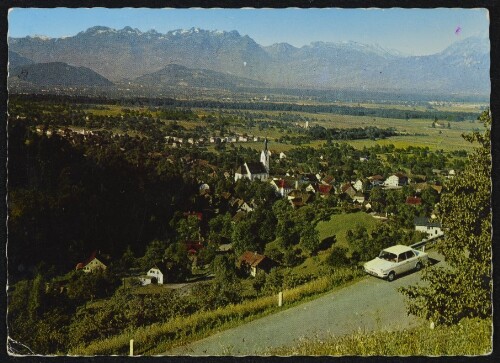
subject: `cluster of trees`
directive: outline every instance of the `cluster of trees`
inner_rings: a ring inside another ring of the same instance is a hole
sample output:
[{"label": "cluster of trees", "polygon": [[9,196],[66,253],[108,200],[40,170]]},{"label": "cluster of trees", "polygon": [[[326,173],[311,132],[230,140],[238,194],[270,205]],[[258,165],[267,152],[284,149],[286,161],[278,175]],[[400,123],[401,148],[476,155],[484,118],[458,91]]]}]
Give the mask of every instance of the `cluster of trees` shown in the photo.
[{"label": "cluster of trees", "polygon": [[449,157],[441,150],[433,152],[428,150],[428,148],[416,147],[411,146],[404,149],[387,155],[387,161],[396,167],[402,169],[407,169],[411,171],[411,173],[429,176],[429,177],[433,175],[432,169],[437,169],[441,170],[445,168],[448,163]]},{"label": "cluster of trees", "polygon": [[9,336],[17,341],[21,342],[31,350],[25,353],[47,354],[67,351],[68,343],[68,335],[71,324],[79,324],[78,318],[72,321],[78,308],[97,298],[103,298],[111,295],[120,283],[113,274],[105,273],[85,274],[79,270],[69,273],[64,279],[64,288],[59,279],[52,279],[49,273],[40,269],[33,279],[23,280],[10,287],[8,302],[9,306],[8,319]]},{"label": "cluster of trees", "polygon": [[191,110],[189,109],[166,108],[160,108],[160,109],[156,111],[158,117],[169,120],[198,120],[199,118],[197,114]]},{"label": "cluster of trees", "polygon": [[454,121],[462,121],[475,119],[476,113],[460,112],[433,111],[431,114],[427,111],[406,110],[386,108],[369,108],[357,106],[347,106],[326,104],[310,105],[287,103],[276,103],[264,102],[260,103],[254,102],[224,102],[205,100],[192,100],[186,101],[157,99],[159,100],[150,100],[155,104],[179,107],[208,108],[217,109],[234,109],[257,110],[279,111],[288,112],[327,113],[344,115],[376,117],[406,119],[426,119],[430,117],[437,117],[441,120]]},{"label": "cluster of trees", "polygon": [[330,247],[334,240],[328,240],[324,241],[320,240],[318,231],[316,228],[317,223],[328,218],[333,213],[336,211],[337,199],[334,195],[329,198],[318,198],[310,204],[297,209],[292,208],[289,202],[285,200],[280,200],[275,203],[272,208],[273,213],[276,217],[275,232],[276,239],[267,245],[265,249],[266,254],[284,266],[292,267],[301,263],[305,258],[313,256],[319,251]]},{"label": "cluster of trees", "polygon": [[477,143],[477,147],[470,157],[461,177],[450,180],[446,185],[448,193],[442,197],[440,204],[440,214],[443,226],[447,232],[443,242],[438,245],[438,250],[444,255],[448,268],[436,266],[431,269],[425,269],[423,275],[424,285],[417,285],[400,289],[408,299],[408,313],[423,317],[439,324],[457,324],[461,319],[477,317],[485,319],[492,318],[492,235],[491,186],[491,136],[490,131],[492,120],[489,111],[485,111],[479,118],[485,125],[487,130],[484,134],[476,133],[464,137],[469,141]]},{"label": "cluster of trees", "polygon": [[352,257],[354,260],[361,261],[367,261],[378,255],[382,249],[398,244],[409,245],[422,239],[422,235],[419,233],[409,229],[402,229],[395,225],[386,223],[378,225],[370,234],[365,227],[358,225],[352,230],[348,230],[346,234],[347,240],[353,250]]},{"label": "cluster of trees", "polygon": [[167,222],[173,217],[174,212],[192,206],[194,202],[191,197],[197,193],[197,181],[188,173],[184,173],[184,166],[179,162],[170,163],[165,158],[155,159],[149,157],[150,153],[155,151],[155,144],[128,137],[117,139],[105,135],[74,145],[67,139],[58,135],[46,136],[31,132],[31,128],[24,121],[9,122],[9,227],[10,237],[9,252],[11,277],[41,261],[56,266],[59,271],[67,271],[86,258],[92,250],[103,250],[114,256],[121,254],[128,244],[137,253],[141,253],[148,241],[166,236],[173,233]]},{"label": "cluster of trees", "polygon": [[413,228],[414,217],[421,216],[429,216],[437,204],[440,200],[440,196],[435,189],[429,187],[418,193],[421,200],[421,205],[405,205],[407,197],[413,197],[417,194],[413,185],[409,186],[405,186],[400,190],[385,190],[379,187],[375,187],[370,190],[369,196],[369,200],[372,210],[379,213],[385,213],[393,215],[393,221],[401,228]]},{"label": "cluster of trees", "polygon": [[376,127],[355,128],[345,129],[338,129],[332,128],[328,129],[321,126],[316,125],[309,128],[308,133],[313,139],[320,140],[346,140],[369,139],[375,140],[376,139],[383,139],[387,137],[394,136],[396,135],[396,131],[394,128],[380,129]]}]

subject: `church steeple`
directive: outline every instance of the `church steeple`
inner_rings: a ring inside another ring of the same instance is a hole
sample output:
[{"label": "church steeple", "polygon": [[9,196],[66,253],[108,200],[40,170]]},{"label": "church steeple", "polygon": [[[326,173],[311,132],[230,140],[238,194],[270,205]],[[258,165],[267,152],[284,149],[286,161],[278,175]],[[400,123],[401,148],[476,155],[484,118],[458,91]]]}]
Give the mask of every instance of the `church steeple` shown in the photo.
[{"label": "church steeple", "polygon": [[264,166],[268,174],[269,172],[269,166],[270,152],[268,149],[268,141],[267,136],[264,141],[264,148],[261,153],[261,157],[260,160],[261,162]]}]

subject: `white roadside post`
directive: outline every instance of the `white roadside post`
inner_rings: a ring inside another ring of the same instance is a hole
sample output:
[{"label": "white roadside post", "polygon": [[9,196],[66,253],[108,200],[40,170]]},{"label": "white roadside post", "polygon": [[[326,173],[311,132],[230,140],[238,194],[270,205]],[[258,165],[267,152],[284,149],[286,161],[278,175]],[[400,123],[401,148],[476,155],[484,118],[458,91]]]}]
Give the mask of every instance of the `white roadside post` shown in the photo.
[{"label": "white roadside post", "polygon": [[133,345],[134,341],[132,338],[130,341],[130,351],[129,355],[132,356],[134,355],[134,351],[133,353],[134,348]]},{"label": "white roadside post", "polygon": [[280,308],[283,304],[283,292],[279,292],[278,297],[278,305]]}]

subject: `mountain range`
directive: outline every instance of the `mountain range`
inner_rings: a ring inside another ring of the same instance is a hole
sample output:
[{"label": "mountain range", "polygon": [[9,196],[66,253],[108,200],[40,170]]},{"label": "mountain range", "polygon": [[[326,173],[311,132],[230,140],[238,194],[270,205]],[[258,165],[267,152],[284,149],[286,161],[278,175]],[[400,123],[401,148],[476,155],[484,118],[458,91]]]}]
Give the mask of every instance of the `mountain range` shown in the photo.
[{"label": "mountain range", "polygon": [[118,30],[101,26],[95,26],[70,37],[52,38],[38,36],[19,38],[9,38],[9,59],[12,67],[32,63],[63,62],[76,67],[85,67],[115,83],[125,81],[151,87],[161,87],[171,85],[185,85],[210,88],[233,87],[275,87],[321,89],[355,89],[375,91],[456,94],[473,94],[488,95],[490,91],[490,47],[488,38],[473,37],[458,41],[439,53],[425,56],[406,56],[379,46],[352,42],[315,42],[298,48],[286,43],[261,46],[247,35],[242,36],[236,31],[210,31],[197,28],[170,31],[164,34],[153,30],[144,32],[128,27]]},{"label": "mountain range", "polygon": [[108,87],[113,86],[112,82],[90,69],[85,67],[75,67],[62,62],[51,62],[47,63],[35,63],[22,65],[9,69],[9,75],[10,81],[14,81],[40,86],[86,87]]}]

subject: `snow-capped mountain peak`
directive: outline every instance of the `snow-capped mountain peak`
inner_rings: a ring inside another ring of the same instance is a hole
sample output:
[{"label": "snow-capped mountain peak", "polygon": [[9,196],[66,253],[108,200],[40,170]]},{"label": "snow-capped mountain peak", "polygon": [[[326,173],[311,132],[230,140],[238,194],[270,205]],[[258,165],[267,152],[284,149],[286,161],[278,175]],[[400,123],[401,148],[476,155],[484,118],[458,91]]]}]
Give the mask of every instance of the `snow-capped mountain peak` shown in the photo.
[{"label": "snow-capped mountain peak", "polygon": [[28,38],[36,39],[45,41],[50,40],[53,38],[43,35],[36,34],[32,36],[28,36]]}]

